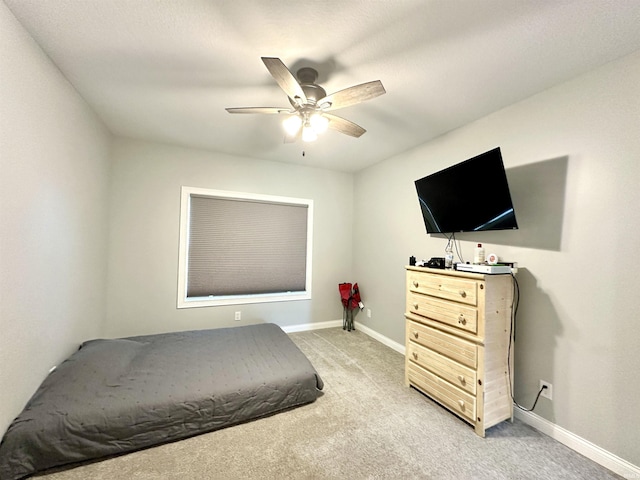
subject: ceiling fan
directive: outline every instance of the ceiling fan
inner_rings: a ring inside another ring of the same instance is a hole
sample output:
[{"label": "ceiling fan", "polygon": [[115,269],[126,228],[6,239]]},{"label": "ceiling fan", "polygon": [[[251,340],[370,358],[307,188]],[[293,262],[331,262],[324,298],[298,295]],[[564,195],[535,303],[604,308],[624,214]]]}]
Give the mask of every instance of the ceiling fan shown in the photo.
[{"label": "ceiling fan", "polygon": [[378,80],[353,86],[328,95],[324,89],[316,83],[318,72],[310,67],[303,67],[297,71],[297,79],[279,58],[267,57],[262,57],[263,62],[280,87],[288,96],[291,107],[247,107],[225,108],[229,113],[256,114],[280,114],[288,116],[283,122],[283,126],[286,132],[285,142],[293,142],[301,137],[304,142],[316,140],[318,135],[330,128],[344,134],[357,138],[366,132],[364,128],[348,120],[328,112],[360,103],[386,93],[382,83]]}]

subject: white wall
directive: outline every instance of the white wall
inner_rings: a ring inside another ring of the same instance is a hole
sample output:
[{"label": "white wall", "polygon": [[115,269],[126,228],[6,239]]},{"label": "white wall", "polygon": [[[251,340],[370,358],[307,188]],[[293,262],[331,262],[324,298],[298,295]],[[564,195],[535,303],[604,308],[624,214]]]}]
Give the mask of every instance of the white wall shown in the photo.
[{"label": "white wall", "polygon": [[100,334],[105,309],[108,164],[110,135],[76,92],[11,14],[4,3],[0,1],[0,85],[0,310],[0,436],[23,407],[52,366],[63,360],[85,339]]},{"label": "white wall", "polygon": [[[351,272],[353,175],[281,163],[260,161],[173,146],[120,139],[115,142],[111,191],[111,220],[106,335],[115,337],[183,330],[212,328],[266,322],[273,322],[283,326],[323,322],[342,319],[342,309],[338,292],[338,283],[350,280]],[[312,300],[245,305],[176,309],[180,196],[182,185],[196,187],[314,199],[314,215]],[[242,321],[234,322],[234,311],[242,311]]]},{"label": "white wall", "polygon": [[371,319],[359,317],[360,322],[398,342],[404,343],[404,266],[412,254],[420,259],[444,255],[445,239],[426,235],[412,181],[494,147],[501,146],[521,231],[460,236],[467,261],[473,256],[473,242],[485,242],[486,251],[520,263],[521,306],[518,317],[515,377],[516,400],[530,408],[541,378],[553,383],[553,402],[542,399],[535,413],[636,465],[640,465],[640,412],[636,406],[640,397],[637,299],[640,266],[640,52],[525,100],[406,153],[397,156],[355,175],[354,273],[363,283],[366,301],[373,314]]}]

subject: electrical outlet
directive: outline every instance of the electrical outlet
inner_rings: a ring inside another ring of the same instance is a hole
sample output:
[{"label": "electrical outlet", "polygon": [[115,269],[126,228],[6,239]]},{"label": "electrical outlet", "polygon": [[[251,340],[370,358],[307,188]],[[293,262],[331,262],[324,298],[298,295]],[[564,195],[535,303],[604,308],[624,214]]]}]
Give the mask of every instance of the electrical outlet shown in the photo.
[{"label": "electrical outlet", "polygon": [[546,388],[542,390],[540,396],[548,399],[551,400],[553,399],[553,389],[552,384],[546,381],[542,380],[540,380],[539,390],[540,389],[542,389],[544,385]]},{"label": "electrical outlet", "polygon": [[372,312],[370,308],[369,307],[366,311],[366,314],[368,318],[371,318],[372,316]]},{"label": "electrical outlet", "polygon": [[235,314],[235,321],[240,321],[241,319],[241,311],[236,311]]}]

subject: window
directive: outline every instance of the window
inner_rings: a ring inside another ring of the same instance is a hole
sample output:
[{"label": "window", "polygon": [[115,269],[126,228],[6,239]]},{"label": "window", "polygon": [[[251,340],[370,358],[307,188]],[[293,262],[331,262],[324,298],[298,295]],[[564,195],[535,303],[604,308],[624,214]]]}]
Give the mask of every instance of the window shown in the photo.
[{"label": "window", "polygon": [[311,250],[313,200],[182,187],[181,205],[178,292],[178,308],[311,299]]}]

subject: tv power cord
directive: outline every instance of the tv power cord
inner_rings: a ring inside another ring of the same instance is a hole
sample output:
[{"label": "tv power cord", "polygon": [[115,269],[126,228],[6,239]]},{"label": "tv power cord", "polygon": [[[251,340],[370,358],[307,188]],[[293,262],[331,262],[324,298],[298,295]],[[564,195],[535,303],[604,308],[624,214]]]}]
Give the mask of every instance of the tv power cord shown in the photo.
[{"label": "tv power cord", "polygon": [[532,407],[528,409],[517,403],[513,397],[512,393],[511,396],[512,400],[516,407],[524,411],[528,412],[532,412],[535,408],[540,397],[543,391],[548,388],[547,385],[543,385],[538,392]]},{"label": "tv power cord", "polygon": [[512,273],[513,289],[512,318],[511,319],[511,330],[509,338],[508,355],[508,364],[509,390],[511,398],[515,406],[520,409],[527,412],[532,412],[535,408],[540,397],[543,391],[549,387],[546,385],[542,385],[537,394],[534,401],[533,406],[529,409],[521,405],[515,400],[511,386],[511,352],[512,342],[515,342],[516,334],[516,320],[520,298],[520,290],[518,282],[515,276]]}]

